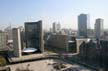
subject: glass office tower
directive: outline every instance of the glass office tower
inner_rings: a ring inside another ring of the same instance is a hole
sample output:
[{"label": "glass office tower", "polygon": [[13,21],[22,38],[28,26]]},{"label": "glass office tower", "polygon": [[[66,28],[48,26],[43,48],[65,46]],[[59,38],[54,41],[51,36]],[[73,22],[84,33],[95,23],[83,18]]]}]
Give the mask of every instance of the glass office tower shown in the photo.
[{"label": "glass office tower", "polygon": [[78,28],[79,36],[87,37],[87,30],[90,29],[90,22],[89,15],[85,14],[80,14],[78,17]]},{"label": "glass office tower", "polygon": [[26,22],[25,25],[25,32],[26,46],[27,48],[30,47],[38,49],[41,53],[42,52],[44,51],[43,42],[42,28],[42,21],[41,20],[37,22]]}]

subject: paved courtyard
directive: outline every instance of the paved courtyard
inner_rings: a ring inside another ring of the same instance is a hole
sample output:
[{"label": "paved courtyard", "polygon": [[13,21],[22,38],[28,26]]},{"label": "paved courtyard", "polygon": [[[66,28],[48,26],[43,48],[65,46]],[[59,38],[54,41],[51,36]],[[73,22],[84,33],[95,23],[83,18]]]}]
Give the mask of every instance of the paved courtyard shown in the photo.
[{"label": "paved courtyard", "polygon": [[69,64],[59,60],[48,59],[50,60],[46,59],[48,60],[44,60],[29,62],[23,63],[11,65],[7,66],[11,68],[11,71],[18,71],[18,69],[24,70],[25,69],[30,69],[32,71],[56,71],[58,70],[54,69],[53,65],[51,64],[56,63],[62,63],[67,67],[58,71],[93,71],[93,70],[88,69],[82,66],[75,64],[71,65],[73,64]]}]

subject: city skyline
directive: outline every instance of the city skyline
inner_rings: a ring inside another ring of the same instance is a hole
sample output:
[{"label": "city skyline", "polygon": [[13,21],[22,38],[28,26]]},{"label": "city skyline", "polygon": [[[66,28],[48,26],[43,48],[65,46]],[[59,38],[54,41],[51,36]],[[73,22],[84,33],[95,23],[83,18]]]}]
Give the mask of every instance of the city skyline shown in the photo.
[{"label": "city skyline", "polygon": [[62,28],[66,28],[77,29],[78,27],[78,15],[82,13],[87,14],[91,15],[90,16],[90,27],[94,29],[95,19],[100,18],[104,19],[104,27],[107,28],[108,28],[108,24],[107,26],[108,21],[107,20],[108,16],[107,12],[108,12],[107,6],[108,7],[107,3],[108,1],[106,0],[99,0],[101,1],[95,0],[75,0],[77,1],[71,0],[58,0],[60,1],[56,0],[53,1],[49,0],[35,0],[37,1],[31,0],[8,0],[10,1],[5,0],[1,0],[0,3],[0,11],[1,9],[0,14],[1,15],[0,18],[1,19],[0,22],[1,23],[0,26],[1,26],[0,29],[5,28],[11,24],[13,26],[11,27],[25,26],[23,25],[25,21],[29,22],[33,21],[42,20],[44,25],[43,24],[44,28],[48,28],[48,29],[52,27],[52,23],[55,22],[60,22]]}]

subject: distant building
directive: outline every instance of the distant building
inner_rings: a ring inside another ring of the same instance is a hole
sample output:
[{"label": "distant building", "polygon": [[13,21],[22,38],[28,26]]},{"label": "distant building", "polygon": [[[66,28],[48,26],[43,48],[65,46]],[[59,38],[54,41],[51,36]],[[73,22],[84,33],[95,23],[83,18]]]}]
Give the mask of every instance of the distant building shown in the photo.
[{"label": "distant building", "polygon": [[22,26],[17,27],[22,31],[24,31],[24,27]]},{"label": "distant building", "polygon": [[53,33],[56,33],[57,29],[56,23],[54,21],[53,26]]},{"label": "distant building", "polygon": [[89,15],[85,14],[80,14],[78,17],[78,30],[79,36],[87,37],[87,29],[91,28],[90,27],[90,22]]},{"label": "distant building", "polygon": [[68,50],[68,40],[67,35],[51,35],[48,41],[48,45],[52,47],[59,48],[61,48],[65,50]]},{"label": "distant building", "polygon": [[104,34],[103,38],[104,40],[108,40],[108,30],[106,29],[104,29]]},{"label": "distant building", "polygon": [[76,47],[75,44],[75,40],[73,41],[72,39],[71,41],[72,37],[70,40],[68,35],[66,35],[58,34],[54,34],[50,36],[47,42],[48,45],[50,49],[52,49],[58,52],[65,52],[63,53],[67,52],[71,52],[71,53],[76,50],[75,47]]},{"label": "distant building", "polygon": [[43,42],[43,38],[42,25],[42,21],[37,21],[39,22],[25,22],[25,34],[26,46],[27,48],[30,47],[38,49],[38,51],[43,52],[44,50]]},{"label": "distant building", "polygon": [[88,29],[87,32],[88,38],[95,38],[95,30],[93,29]]},{"label": "distant building", "polygon": [[0,31],[0,48],[4,48],[5,47],[6,49],[7,39],[7,35],[6,37],[7,33]]},{"label": "distant building", "polygon": [[61,34],[65,34],[70,35],[77,36],[77,31],[72,29],[61,29],[60,33],[61,31]]},{"label": "distant building", "polygon": [[61,24],[59,22],[57,25],[57,32],[60,32],[61,28]]},{"label": "distant building", "polygon": [[21,44],[22,44],[21,39],[21,33],[20,29],[16,28],[13,28],[12,32],[13,38],[13,43],[14,55],[18,57],[21,57],[22,56],[22,52],[21,47],[22,49]]},{"label": "distant building", "polygon": [[12,30],[11,25],[7,27],[4,29],[4,32],[8,33],[7,34],[7,38],[8,40],[12,40]]},{"label": "distant building", "polygon": [[59,33],[61,29],[61,27],[60,23],[58,23],[54,22],[53,25],[53,33]]},{"label": "distant building", "polygon": [[104,32],[103,26],[104,20],[100,18],[98,18],[97,20],[96,18],[95,27],[95,34],[96,38],[101,38],[103,36]]}]

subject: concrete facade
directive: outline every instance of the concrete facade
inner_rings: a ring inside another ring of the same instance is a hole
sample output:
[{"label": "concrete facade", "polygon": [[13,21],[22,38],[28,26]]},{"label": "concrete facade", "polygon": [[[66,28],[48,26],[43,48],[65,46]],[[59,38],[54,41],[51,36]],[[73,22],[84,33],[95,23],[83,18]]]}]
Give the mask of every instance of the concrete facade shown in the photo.
[{"label": "concrete facade", "polygon": [[11,25],[7,27],[4,29],[4,32],[8,33],[7,34],[7,38],[8,40],[12,40],[12,30]]},{"label": "concrete facade", "polygon": [[22,56],[21,47],[21,34],[20,29],[16,28],[13,28],[12,32],[13,36],[13,43],[14,55],[18,57],[21,57]]},{"label": "concrete facade", "polygon": [[6,37],[7,33],[3,32],[0,32],[0,48],[5,48],[7,43],[7,35]]},{"label": "concrete facade", "polygon": [[104,33],[103,24],[104,20],[100,18],[98,19],[96,19],[95,26],[95,37],[97,38],[101,38],[102,37]]},{"label": "concrete facade", "polygon": [[64,50],[68,51],[68,39],[67,35],[51,35],[51,36],[48,41],[48,45],[52,47],[63,49],[66,49]]},{"label": "concrete facade", "polygon": [[80,53],[80,49],[81,45],[83,42],[87,42],[87,39],[81,38],[78,39],[77,37],[76,41],[76,45],[77,53],[79,54]]},{"label": "concrete facade", "polygon": [[61,29],[61,24],[59,23],[54,22],[53,25],[52,29],[53,27],[53,33],[59,33]]}]

